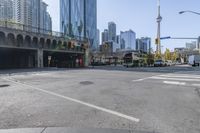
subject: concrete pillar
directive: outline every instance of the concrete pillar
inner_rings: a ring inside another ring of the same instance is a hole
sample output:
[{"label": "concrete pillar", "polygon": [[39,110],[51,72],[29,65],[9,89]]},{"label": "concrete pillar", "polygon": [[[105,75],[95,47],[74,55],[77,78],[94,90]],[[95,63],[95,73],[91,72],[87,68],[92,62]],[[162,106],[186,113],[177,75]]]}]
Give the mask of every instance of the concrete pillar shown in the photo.
[{"label": "concrete pillar", "polygon": [[37,63],[37,67],[39,68],[43,68],[44,67],[43,60],[43,49],[38,49],[37,52],[37,59],[36,57]]},{"label": "concrete pillar", "polygon": [[89,66],[89,48],[86,48],[84,55],[84,66],[87,67]]}]

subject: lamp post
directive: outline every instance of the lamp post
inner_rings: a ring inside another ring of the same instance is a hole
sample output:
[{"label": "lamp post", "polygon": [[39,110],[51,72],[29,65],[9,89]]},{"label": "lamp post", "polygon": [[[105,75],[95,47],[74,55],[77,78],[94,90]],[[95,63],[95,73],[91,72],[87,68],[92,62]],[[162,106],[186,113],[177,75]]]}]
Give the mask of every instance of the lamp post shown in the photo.
[{"label": "lamp post", "polygon": [[[198,15],[200,15],[200,13],[198,12],[193,11],[189,10],[184,10],[186,11],[180,11],[179,14],[190,13]],[[197,43],[198,43],[199,55],[200,53],[200,38],[198,38]]]},{"label": "lamp post", "polygon": [[179,14],[190,13],[197,14],[195,15],[200,15],[200,13],[188,10],[184,11],[180,11]]}]

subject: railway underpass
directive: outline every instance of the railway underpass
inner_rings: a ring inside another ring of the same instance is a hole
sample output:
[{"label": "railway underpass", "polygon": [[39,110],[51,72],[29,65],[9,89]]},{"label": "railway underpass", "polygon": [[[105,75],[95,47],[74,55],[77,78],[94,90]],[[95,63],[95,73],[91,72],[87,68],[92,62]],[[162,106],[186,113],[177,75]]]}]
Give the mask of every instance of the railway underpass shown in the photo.
[{"label": "railway underpass", "polygon": [[[37,67],[37,50],[27,49],[6,48],[5,48],[0,48],[0,69],[5,69],[24,68],[33,68]],[[72,53],[62,52],[44,51],[43,52],[43,66],[46,67],[50,67],[69,68],[74,68],[83,67],[84,55],[85,54]]]},{"label": "railway underpass", "polygon": [[[88,55],[89,51],[88,46],[88,40],[85,38],[76,37],[68,39],[61,33],[55,32],[49,32],[52,34],[33,32],[32,30],[20,29],[18,24],[13,23],[9,23],[10,27],[9,27],[3,23],[0,23],[0,69],[4,69],[27,68],[39,68],[48,67],[71,68],[76,68],[88,66]],[[25,26],[21,25],[23,27]]]}]

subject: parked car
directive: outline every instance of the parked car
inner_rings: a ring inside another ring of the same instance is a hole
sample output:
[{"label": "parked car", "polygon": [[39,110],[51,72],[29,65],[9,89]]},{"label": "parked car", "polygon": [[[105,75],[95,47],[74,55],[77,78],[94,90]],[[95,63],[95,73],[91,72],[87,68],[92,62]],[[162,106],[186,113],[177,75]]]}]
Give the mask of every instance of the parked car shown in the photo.
[{"label": "parked car", "polygon": [[170,60],[167,60],[166,62],[165,60],[165,64],[168,66],[172,66],[173,64],[174,63]]},{"label": "parked car", "polygon": [[154,67],[163,67],[168,65],[162,60],[156,60],[154,63]]}]

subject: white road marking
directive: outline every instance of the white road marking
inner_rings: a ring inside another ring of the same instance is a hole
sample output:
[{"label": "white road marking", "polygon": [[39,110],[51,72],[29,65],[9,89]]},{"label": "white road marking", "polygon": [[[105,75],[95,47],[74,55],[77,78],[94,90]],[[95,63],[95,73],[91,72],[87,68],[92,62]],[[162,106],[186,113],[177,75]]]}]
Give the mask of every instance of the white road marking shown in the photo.
[{"label": "white road marking", "polygon": [[166,84],[177,85],[183,85],[183,86],[187,84],[184,82],[178,82],[168,81],[164,81],[162,82]]},{"label": "white road marking", "polygon": [[131,80],[134,82],[138,82],[143,81],[149,78],[143,78],[144,79]]},{"label": "white road marking", "polygon": [[131,121],[138,122],[140,121],[140,119],[130,116],[114,111],[98,106],[88,103],[75,99],[65,96],[58,94],[54,92],[49,91],[41,89],[40,88],[29,85],[15,80],[10,78],[1,78],[7,81],[9,81],[16,84],[25,86],[39,91],[47,94],[62,98],[69,101],[81,104],[82,105],[83,105],[99,110],[110,114],[115,115],[117,116]]},{"label": "white road marking", "polygon": [[151,79],[155,79],[166,80],[170,80],[183,81],[200,81],[200,79],[190,79],[178,78],[174,78],[162,77],[154,76],[156,77],[151,77]]},{"label": "white road marking", "polygon": [[200,79],[200,76],[194,75],[159,75],[162,77],[166,77],[179,78],[189,78],[196,79]]},{"label": "white road marking", "polygon": [[200,87],[200,84],[192,84],[192,86]]}]

